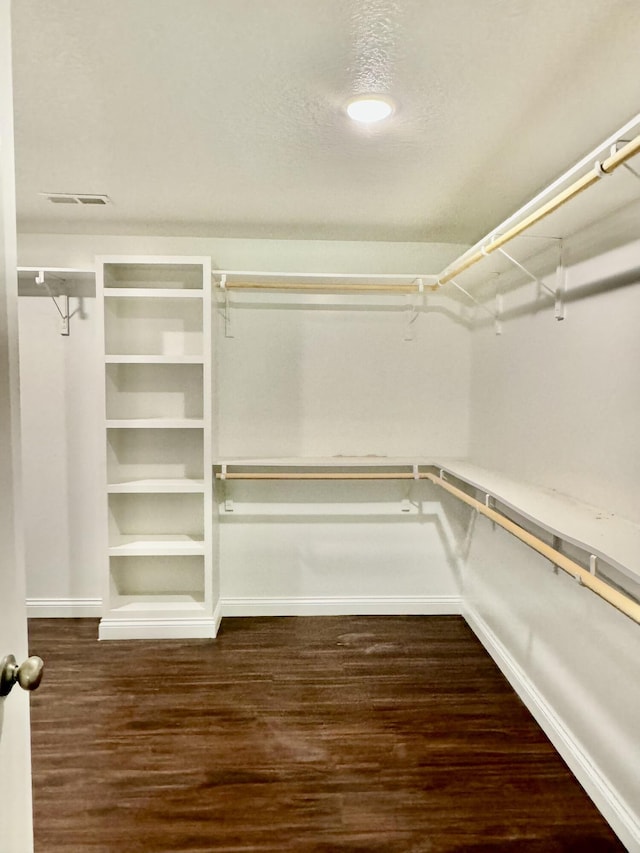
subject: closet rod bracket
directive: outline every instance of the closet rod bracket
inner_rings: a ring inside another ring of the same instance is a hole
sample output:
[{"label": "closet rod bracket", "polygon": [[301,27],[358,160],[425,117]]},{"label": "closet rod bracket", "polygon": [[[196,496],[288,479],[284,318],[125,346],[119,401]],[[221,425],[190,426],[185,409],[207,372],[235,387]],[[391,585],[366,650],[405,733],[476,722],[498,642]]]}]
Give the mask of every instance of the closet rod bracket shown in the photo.
[{"label": "closet rod bracket", "polygon": [[224,297],[224,307],[222,311],[222,315],[224,320],[224,332],[225,338],[233,338],[231,309],[230,292],[227,286],[227,275],[222,273],[218,285]]},{"label": "closet rod bracket", "polygon": [[554,315],[556,320],[560,321],[565,318],[564,301],[564,271],[562,255],[562,241],[559,239],[559,256],[556,271],[556,285],[555,289],[549,286],[545,281],[534,274],[522,263],[515,258],[501,247],[498,248],[498,252],[523,273],[554,299]]},{"label": "closet rod bracket", "polygon": [[[627,139],[620,139],[615,143],[611,146],[610,151],[611,156],[613,156],[617,153],[620,148],[627,144],[631,140]],[[629,163],[625,162],[622,164],[626,170],[635,177],[640,180],[640,173],[633,168]]]},{"label": "closet rod bracket", "polygon": [[[62,320],[60,335],[65,336],[70,336],[70,319],[69,298],[68,294],[62,294],[56,298],[51,289],[45,277],[45,270],[40,270],[35,278],[35,284],[44,287],[55,306]],[[62,302],[63,308],[57,303],[59,298]]]},{"label": "closet rod bracket", "polygon": [[496,335],[502,335],[502,325],[501,318],[502,306],[501,301],[496,293],[496,310],[492,311],[482,302],[472,295],[472,294],[453,279],[450,279],[450,283],[461,292],[467,296],[474,304],[487,314],[494,320],[495,332]]}]

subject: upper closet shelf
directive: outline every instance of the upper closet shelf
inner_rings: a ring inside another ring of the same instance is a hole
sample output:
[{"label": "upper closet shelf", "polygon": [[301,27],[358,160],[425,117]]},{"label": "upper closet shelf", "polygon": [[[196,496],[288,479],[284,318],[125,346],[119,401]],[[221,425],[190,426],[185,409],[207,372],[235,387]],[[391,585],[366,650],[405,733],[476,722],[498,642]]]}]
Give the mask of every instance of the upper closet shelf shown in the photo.
[{"label": "upper closet shelf", "polygon": [[60,267],[17,267],[19,296],[50,296],[49,292],[43,285],[43,278],[57,294],[64,294],[75,297],[82,296],[95,296],[95,270],[91,269]]},{"label": "upper closet shelf", "polygon": [[271,468],[296,468],[312,470],[320,468],[373,467],[406,467],[410,468],[414,465],[425,466],[432,466],[436,464],[434,457],[393,457],[382,455],[367,455],[363,456],[301,457],[237,457],[216,460],[213,464],[215,468],[220,469],[224,466],[242,468],[266,467]]}]

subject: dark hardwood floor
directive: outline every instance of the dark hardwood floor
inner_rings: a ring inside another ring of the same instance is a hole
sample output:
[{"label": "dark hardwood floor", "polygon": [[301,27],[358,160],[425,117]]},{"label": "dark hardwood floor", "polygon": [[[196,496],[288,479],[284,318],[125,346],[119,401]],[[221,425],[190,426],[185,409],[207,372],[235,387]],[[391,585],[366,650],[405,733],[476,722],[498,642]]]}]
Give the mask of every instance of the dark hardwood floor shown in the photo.
[{"label": "dark hardwood floor", "polygon": [[216,641],[173,641],[97,642],[96,620],[33,620],[30,624],[31,651],[46,659],[45,679],[32,699],[32,731],[36,853],[135,853],[251,851],[286,853],[293,851],[414,851],[422,853],[508,851],[527,853],[594,853],[624,849],[461,618],[455,617],[328,617],[226,619]]}]

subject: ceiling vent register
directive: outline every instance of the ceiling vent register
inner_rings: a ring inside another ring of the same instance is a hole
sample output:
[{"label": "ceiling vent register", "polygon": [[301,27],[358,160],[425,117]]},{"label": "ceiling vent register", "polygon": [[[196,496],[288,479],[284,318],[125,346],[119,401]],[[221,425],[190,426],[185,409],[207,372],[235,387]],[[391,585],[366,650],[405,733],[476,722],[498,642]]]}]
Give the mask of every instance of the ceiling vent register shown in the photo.
[{"label": "ceiling vent register", "polygon": [[41,193],[47,200],[54,204],[74,204],[98,206],[106,205],[111,203],[109,197],[105,195],[91,194],[59,193]]}]

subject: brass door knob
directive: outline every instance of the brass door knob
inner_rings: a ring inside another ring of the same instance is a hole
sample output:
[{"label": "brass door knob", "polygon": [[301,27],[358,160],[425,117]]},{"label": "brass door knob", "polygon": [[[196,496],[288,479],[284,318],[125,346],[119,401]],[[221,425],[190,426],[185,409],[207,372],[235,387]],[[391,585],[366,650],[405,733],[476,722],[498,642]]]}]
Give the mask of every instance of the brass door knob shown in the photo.
[{"label": "brass door knob", "polygon": [[19,666],[13,655],[6,655],[0,663],[0,696],[7,696],[16,682],[25,690],[36,690],[42,679],[44,667],[44,663],[40,657],[34,656],[30,657]]}]

